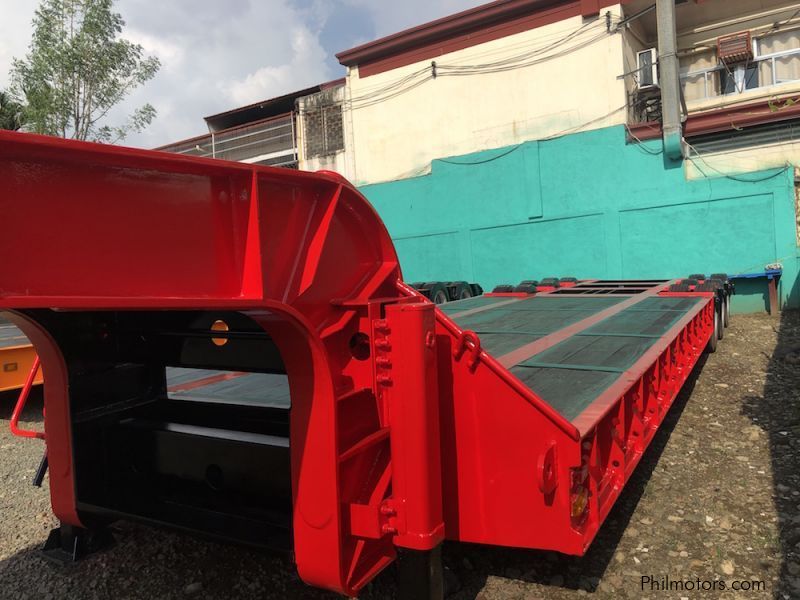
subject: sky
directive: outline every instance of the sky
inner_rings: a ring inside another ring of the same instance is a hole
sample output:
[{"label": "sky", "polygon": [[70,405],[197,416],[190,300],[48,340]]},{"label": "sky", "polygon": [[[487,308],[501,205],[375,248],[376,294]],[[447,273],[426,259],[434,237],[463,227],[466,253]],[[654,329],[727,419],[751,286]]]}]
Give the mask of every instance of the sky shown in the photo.
[{"label": "sky", "polygon": [[[156,108],[158,116],[145,132],[129,136],[123,144],[140,147],[154,147],[205,133],[204,117],[344,76],[344,69],[335,58],[335,53],[401,30],[484,3],[489,0],[287,0],[116,0],[115,8],[127,22],[122,36],[143,46],[147,54],[158,56],[162,65],[157,76],[135,92],[115,110],[108,125],[120,123],[133,109],[148,102]],[[12,60],[26,55],[31,35],[31,21],[39,0],[0,0],[0,89],[7,88]]]}]

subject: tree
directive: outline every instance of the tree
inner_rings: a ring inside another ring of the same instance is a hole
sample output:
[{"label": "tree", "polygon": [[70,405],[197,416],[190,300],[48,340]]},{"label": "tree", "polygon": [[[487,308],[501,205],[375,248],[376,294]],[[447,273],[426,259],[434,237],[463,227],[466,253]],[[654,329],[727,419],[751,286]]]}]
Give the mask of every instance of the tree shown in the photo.
[{"label": "tree", "polygon": [[24,100],[26,126],[31,132],[76,139],[113,143],[125,138],[128,133],[142,131],[155,118],[156,110],[149,103],[137,109],[121,124],[112,126],[105,123],[110,111],[129,95],[131,91],[154,77],[161,65],[157,58],[144,56],[143,48],[119,37],[125,24],[120,14],[113,12],[113,0],[42,0],[33,18],[33,34],[28,53],[24,60],[15,59],[12,68],[12,91],[19,100]]},{"label": "tree", "polygon": [[9,93],[0,91],[0,130],[8,130],[17,131],[24,123],[24,119],[23,115],[24,107],[13,99]]}]

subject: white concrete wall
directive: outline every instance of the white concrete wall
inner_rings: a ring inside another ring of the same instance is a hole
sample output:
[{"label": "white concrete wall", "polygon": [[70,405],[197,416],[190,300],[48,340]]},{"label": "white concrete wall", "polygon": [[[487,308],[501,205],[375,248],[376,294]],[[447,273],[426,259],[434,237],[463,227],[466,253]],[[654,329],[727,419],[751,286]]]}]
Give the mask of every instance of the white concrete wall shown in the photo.
[{"label": "white concrete wall", "polygon": [[707,177],[712,178],[724,175],[742,175],[743,179],[752,178],[747,173],[800,165],[800,149],[795,142],[769,144],[722,152],[704,153],[700,156],[692,154],[689,159],[685,161],[685,170],[687,179],[702,179]]},{"label": "white concrete wall", "polygon": [[[603,16],[589,23],[578,17],[503,38],[436,58],[439,76],[406,90],[430,75],[432,61],[428,60],[361,79],[356,67],[348,72],[345,123],[348,134],[346,175],[360,185],[410,177],[426,173],[433,159],[507,146],[525,141],[625,123],[625,82],[617,78],[624,70],[622,35],[607,33]],[[539,51],[538,59],[549,54],[557,57],[532,65],[489,74],[447,76],[445,67],[493,63]],[[559,47],[542,53],[544,49],[585,25],[585,30]],[[621,9],[619,5],[609,8],[616,22],[620,17]]]}]

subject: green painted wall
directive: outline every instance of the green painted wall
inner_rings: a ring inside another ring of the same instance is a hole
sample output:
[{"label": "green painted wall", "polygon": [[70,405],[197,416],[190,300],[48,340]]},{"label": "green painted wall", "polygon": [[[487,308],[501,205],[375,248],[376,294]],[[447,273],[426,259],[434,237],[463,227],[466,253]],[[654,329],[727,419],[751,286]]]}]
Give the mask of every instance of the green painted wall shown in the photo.
[{"label": "green painted wall", "polygon": [[[659,153],[660,141],[640,146],[626,144],[624,127],[615,127],[432,162],[430,175],[361,188],[384,219],[397,246],[406,281],[464,279],[477,282],[489,289],[498,284],[554,276],[575,276],[581,278],[674,278],[694,272],[754,272],[769,263],[780,262],[785,266],[781,292],[783,302],[800,307],[794,200],[794,178],[792,169],[745,174],[733,179],[722,177],[687,182],[681,163],[669,163]],[[763,310],[766,301],[762,282],[743,287],[733,306],[738,312]]]}]

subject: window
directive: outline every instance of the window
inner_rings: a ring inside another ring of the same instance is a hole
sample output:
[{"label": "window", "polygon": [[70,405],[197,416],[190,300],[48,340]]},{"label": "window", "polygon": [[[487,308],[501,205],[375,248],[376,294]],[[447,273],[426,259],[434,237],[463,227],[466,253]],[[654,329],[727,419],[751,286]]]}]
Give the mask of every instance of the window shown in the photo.
[{"label": "window", "polygon": [[680,59],[682,85],[685,99],[689,101],[709,98],[721,95],[731,95],[762,87],[800,80],[800,30],[779,32],[759,37],[753,41],[753,58],[745,62],[725,64],[720,63],[714,50],[710,49],[697,51],[685,56]]},{"label": "window", "polygon": [[308,158],[333,154],[344,149],[343,119],[341,103],[316,108],[305,113],[305,127],[304,125],[306,154]]},{"label": "window", "polygon": [[683,85],[685,98],[687,101],[705,98],[714,95],[713,71],[717,66],[716,53],[712,50],[703,50],[680,58],[680,69],[683,74],[681,78]]},{"label": "window", "polygon": [[725,66],[720,73],[720,87],[721,93],[725,95],[737,93],[759,87],[759,68],[758,64],[746,64]]},{"label": "window", "polygon": [[756,42],[756,53],[763,85],[771,85],[794,81],[800,79],[800,30],[780,32],[759,38]]}]

